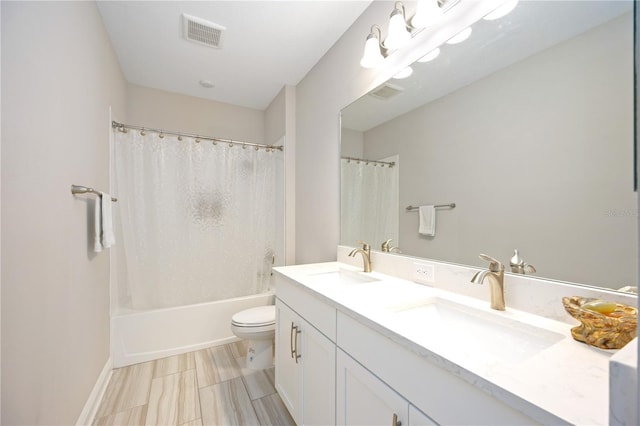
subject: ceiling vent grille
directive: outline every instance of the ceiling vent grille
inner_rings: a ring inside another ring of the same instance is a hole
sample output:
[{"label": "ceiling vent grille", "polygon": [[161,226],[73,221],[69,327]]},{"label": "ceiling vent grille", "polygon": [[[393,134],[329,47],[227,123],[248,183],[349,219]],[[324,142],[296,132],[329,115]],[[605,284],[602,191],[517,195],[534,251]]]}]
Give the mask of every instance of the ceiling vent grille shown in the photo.
[{"label": "ceiling vent grille", "polygon": [[223,43],[223,31],[226,30],[226,27],[192,16],[183,13],[183,35],[187,40],[214,48],[221,48]]},{"label": "ceiling vent grille", "polygon": [[398,95],[403,92],[404,88],[390,84],[386,83],[373,90],[369,93],[372,97],[383,100],[387,100]]}]

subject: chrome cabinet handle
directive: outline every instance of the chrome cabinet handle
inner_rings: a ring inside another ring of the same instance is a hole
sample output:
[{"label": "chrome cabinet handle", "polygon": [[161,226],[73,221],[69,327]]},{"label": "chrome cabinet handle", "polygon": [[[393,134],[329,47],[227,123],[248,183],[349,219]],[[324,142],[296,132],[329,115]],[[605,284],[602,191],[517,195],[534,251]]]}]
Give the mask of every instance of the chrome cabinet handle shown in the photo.
[{"label": "chrome cabinet handle", "polygon": [[295,327],[293,322],[291,322],[290,339],[290,344],[291,358],[294,358],[295,351],[294,346],[294,329],[298,328],[296,327]]},{"label": "chrome cabinet handle", "polygon": [[298,326],[294,325],[294,322],[291,323],[290,338],[290,344],[291,358],[295,359],[297,365],[298,359],[302,356],[298,354],[298,336],[301,332]]},{"label": "chrome cabinet handle", "polygon": [[397,414],[394,413],[393,415],[392,422],[392,426],[401,426],[402,424],[400,420],[398,420]]},{"label": "chrome cabinet handle", "polygon": [[301,331],[299,327],[295,325],[294,329],[296,330],[295,333],[295,350],[294,348],[295,360],[296,364],[298,363],[298,359],[302,357],[301,356],[298,352],[298,335],[301,334]]}]

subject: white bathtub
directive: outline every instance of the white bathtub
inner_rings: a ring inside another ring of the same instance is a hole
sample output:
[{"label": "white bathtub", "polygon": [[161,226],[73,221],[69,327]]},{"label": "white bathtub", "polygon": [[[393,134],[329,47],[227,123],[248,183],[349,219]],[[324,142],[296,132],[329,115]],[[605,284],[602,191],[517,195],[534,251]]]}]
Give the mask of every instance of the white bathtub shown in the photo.
[{"label": "white bathtub", "polygon": [[114,367],[120,367],[223,344],[238,340],[229,329],[232,315],[241,310],[253,307],[274,304],[274,293],[265,293],[257,295],[185,306],[123,314],[111,317],[111,356]]}]

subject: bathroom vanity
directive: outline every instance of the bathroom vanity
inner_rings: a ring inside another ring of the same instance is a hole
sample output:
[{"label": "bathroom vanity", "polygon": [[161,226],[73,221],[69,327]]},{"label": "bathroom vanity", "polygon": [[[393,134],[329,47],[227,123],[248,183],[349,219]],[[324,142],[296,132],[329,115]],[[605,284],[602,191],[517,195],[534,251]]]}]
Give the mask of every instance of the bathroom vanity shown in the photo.
[{"label": "bathroom vanity", "polygon": [[[386,265],[385,272],[362,273],[362,266],[349,265],[339,249],[339,262],[275,268],[277,320],[276,341],[276,388],[297,424],[390,424],[417,425],[440,424],[609,424],[609,362],[614,351],[604,351],[573,341],[570,332],[573,322],[568,315],[563,316],[560,298],[556,302],[560,308],[553,307],[536,315],[536,299],[524,295],[532,304],[529,310],[510,306],[509,300],[518,305],[525,286],[514,277],[507,277],[507,310],[502,312],[489,309],[489,288],[468,283],[472,269],[434,262],[435,272],[443,277],[427,286],[402,278],[402,273],[388,274],[393,268],[402,271],[398,256],[385,258],[383,254],[375,253],[374,265],[395,262],[395,266]],[[563,293],[575,289],[553,288]],[[545,293],[545,287],[538,286],[537,293]],[[451,277],[443,271],[453,269]],[[556,298],[550,291],[546,296]]]}]

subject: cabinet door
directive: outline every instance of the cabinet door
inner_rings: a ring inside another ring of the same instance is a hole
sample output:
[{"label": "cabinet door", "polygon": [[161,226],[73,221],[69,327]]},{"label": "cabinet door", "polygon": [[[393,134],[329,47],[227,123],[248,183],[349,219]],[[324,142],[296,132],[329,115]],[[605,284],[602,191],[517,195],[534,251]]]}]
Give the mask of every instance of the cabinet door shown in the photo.
[{"label": "cabinet door", "polygon": [[391,426],[395,420],[397,425],[401,424],[408,425],[408,402],[369,371],[338,348],[337,353],[337,399],[336,408],[338,425],[364,425],[368,426],[377,425]]},{"label": "cabinet door", "polygon": [[275,356],[275,386],[284,404],[297,424],[302,424],[302,406],[301,391],[302,379],[300,358],[296,358],[295,349],[296,344],[300,345],[300,333],[298,333],[301,325],[299,316],[277,298],[276,299],[276,328],[275,345],[276,349]]},{"label": "cabinet door", "polygon": [[301,344],[299,352],[303,373],[303,425],[332,425],[336,423],[335,412],[335,358],[336,348],[335,344],[304,320],[302,326]]}]

